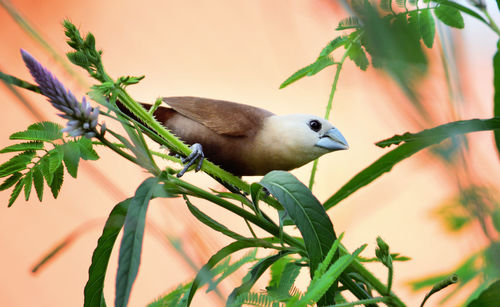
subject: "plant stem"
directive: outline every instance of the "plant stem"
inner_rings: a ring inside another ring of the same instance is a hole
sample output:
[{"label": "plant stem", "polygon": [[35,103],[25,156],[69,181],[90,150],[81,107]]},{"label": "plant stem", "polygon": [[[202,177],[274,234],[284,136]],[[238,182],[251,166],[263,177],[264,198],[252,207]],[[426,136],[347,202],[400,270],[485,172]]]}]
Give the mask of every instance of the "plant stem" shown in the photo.
[{"label": "plant stem", "polygon": [[[280,233],[278,227],[264,218],[261,218],[232,203],[221,198],[195,186],[173,176],[168,176],[169,181],[189,191],[193,192],[193,196],[194,196],[208,200],[232,212],[251,222],[274,236],[279,237]],[[283,240],[290,245],[299,248],[305,252],[305,247],[303,243],[287,234],[283,233]]]},{"label": "plant stem", "polygon": [[[344,62],[347,57],[350,47],[345,51],[345,52],[341,60],[337,65],[336,67],[336,71],[332,85],[326,110],[324,118],[328,121],[331,112],[334,95],[336,91],[337,85],[342,67]],[[318,162],[318,158],[314,162],[309,181],[309,189],[312,190],[314,183],[315,176],[317,171]]]},{"label": "plant stem", "polygon": [[[132,162],[138,165],[140,165],[137,160],[136,158],[120,149],[120,148],[113,143],[104,138],[101,134],[96,131],[96,138],[104,145],[108,147],[123,157]],[[157,175],[159,174],[154,174]]]},{"label": "plant stem", "polygon": [[482,10],[487,19],[489,23],[490,28],[498,35],[500,36],[500,30],[494,21],[491,17],[485,7],[483,10]]},{"label": "plant stem", "polygon": [[343,303],[333,305],[333,306],[338,307],[347,307],[359,305],[365,304],[364,305],[377,303],[384,302],[388,302],[392,299],[389,297],[375,297],[375,298],[360,300],[355,302]]},{"label": "plant stem", "polygon": [[[387,294],[392,298],[392,302],[394,306],[402,306],[400,307],[407,306],[392,292],[388,291],[387,287],[377,278],[369,271],[356,259],[351,264],[349,267],[352,271],[356,272],[362,276],[378,293],[383,294]],[[341,255],[350,254],[346,248],[342,245],[340,245],[340,249]]]}]

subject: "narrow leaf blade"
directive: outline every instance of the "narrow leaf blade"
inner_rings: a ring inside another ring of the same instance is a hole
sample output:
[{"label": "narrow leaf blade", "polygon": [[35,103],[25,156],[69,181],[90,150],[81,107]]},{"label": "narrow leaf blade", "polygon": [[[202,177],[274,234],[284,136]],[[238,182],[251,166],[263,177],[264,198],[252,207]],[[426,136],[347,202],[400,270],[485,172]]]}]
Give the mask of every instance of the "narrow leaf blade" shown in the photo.
[{"label": "narrow leaf blade", "polygon": [[8,207],[11,207],[12,205],[18,197],[23,187],[25,181],[21,180],[19,181],[18,181],[11,194],[10,199],[9,197]]},{"label": "narrow leaf blade", "polygon": [[147,208],[152,197],[155,189],[159,181],[158,177],[146,179],[139,187],[131,201],[130,206],[125,221],[124,232],[120,247],[118,270],[116,280],[116,288],[115,307],[123,307],[127,306],[130,296],[131,290],[139,269]]},{"label": "narrow leaf blade", "polygon": [[98,241],[92,256],[92,262],[89,268],[89,277],[84,290],[84,307],[102,306],[100,302],[104,300],[103,295],[104,280],[111,253],[117,237],[125,221],[131,198],[128,199],[117,204],[110,213],[106,222],[102,233]]}]

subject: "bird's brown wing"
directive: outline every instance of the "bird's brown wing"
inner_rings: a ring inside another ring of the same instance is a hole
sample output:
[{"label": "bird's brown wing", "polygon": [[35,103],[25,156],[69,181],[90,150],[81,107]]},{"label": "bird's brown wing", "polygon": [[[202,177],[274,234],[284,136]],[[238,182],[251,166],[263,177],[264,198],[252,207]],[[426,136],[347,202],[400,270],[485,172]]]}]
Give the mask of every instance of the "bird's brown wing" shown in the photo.
[{"label": "bird's brown wing", "polygon": [[268,111],[258,108],[246,105],[226,101],[194,97],[167,97],[162,100],[173,109],[183,115],[205,126],[220,135],[235,136],[253,136],[260,128],[264,119],[275,114]]}]

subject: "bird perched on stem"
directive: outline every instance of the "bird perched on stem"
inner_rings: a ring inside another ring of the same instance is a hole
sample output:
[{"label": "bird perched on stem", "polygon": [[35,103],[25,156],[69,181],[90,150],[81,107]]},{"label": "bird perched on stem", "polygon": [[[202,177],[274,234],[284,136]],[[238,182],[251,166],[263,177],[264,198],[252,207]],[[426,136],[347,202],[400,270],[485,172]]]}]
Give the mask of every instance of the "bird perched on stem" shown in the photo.
[{"label": "bird perched on stem", "polygon": [[[182,140],[191,146],[192,153],[182,161],[187,165],[177,176],[182,176],[189,167],[198,161],[197,170],[201,169],[201,164],[204,157],[237,176],[254,175],[263,175],[272,170],[291,170],[301,166],[329,152],[348,149],[348,145],[342,134],[330,123],[324,119],[317,116],[305,114],[277,115],[262,109],[247,105],[225,101],[194,97],[167,97],[162,100],[171,107],[160,107],[153,112],[155,118]],[[119,108],[131,117],[131,113],[118,103]],[[148,110],[150,105],[142,104]]]}]

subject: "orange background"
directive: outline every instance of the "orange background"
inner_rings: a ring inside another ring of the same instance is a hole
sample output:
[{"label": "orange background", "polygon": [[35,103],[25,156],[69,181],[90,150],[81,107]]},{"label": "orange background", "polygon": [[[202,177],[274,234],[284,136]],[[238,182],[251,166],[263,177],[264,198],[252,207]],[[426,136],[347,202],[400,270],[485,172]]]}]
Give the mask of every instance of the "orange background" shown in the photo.
[{"label": "orange background", "polygon": [[[324,114],[334,72],[332,68],[278,91],[279,84],[296,70],[312,62],[326,43],[336,35],[335,26],[340,19],[348,15],[336,1],[125,1],[11,1],[12,5],[28,20],[61,56],[68,51],[61,23],[67,17],[84,32],[93,32],[102,51],[105,68],[111,76],[147,75],[141,83],[128,89],[138,101],[152,101],[159,96],[191,95],[234,101],[268,109],[275,113],[301,113]],[[78,181],[67,175],[59,199],[53,200],[46,186],[44,203],[39,203],[34,193],[26,203],[22,194],[13,207],[7,208],[9,192],[0,193],[0,289],[0,306],[77,306],[83,303],[83,288],[87,279],[91,256],[105,219],[114,204],[132,195],[147,174],[114,154],[99,148],[100,161],[80,163]],[[346,232],[344,243],[351,249],[369,242],[364,256],[374,255],[376,235],[380,235],[391,245],[391,251],[412,257],[412,261],[396,264],[394,289],[411,307],[419,304],[425,293],[412,293],[407,285],[409,280],[453,269],[466,255],[486,244],[480,233],[472,230],[452,237],[431,214],[433,208],[456,194],[454,179],[447,175],[441,163],[420,152],[416,157],[400,164],[392,171],[350,197],[329,212],[337,233]],[[348,60],[342,71],[330,120],[341,130],[351,146],[350,150],[330,154],[321,158],[314,193],[323,202],[353,176],[387,151],[374,146],[375,142],[394,134],[421,130],[410,117],[412,110],[403,94],[384,74],[371,68],[363,73]],[[203,265],[212,254],[231,241],[202,225],[190,216],[181,198],[153,202],[149,210],[141,267],[130,301],[130,306],[143,306],[166,291],[194,277],[194,271],[181,255],[165,241],[165,235],[179,239],[197,267]],[[465,94],[460,116],[464,118],[491,117],[492,83],[491,59],[496,43],[490,30],[466,18],[466,30],[453,33],[460,48],[456,50],[460,83]],[[0,7],[0,71],[32,81],[19,55],[19,48],[25,48],[80,97],[86,90],[12,20],[4,9]],[[12,144],[7,137],[37,120],[31,110],[50,120],[63,123],[43,97],[20,90],[20,94],[31,103],[27,108],[1,83],[0,94],[2,104],[0,142],[2,147]],[[469,158],[478,180],[494,183],[500,171],[490,133],[477,133],[470,137],[471,150]],[[425,82],[424,98],[438,109],[437,124],[456,119],[448,115],[444,74],[439,65],[437,49],[430,55],[434,66]],[[31,267],[66,236],[81,225],[79,236],[63,254],[35,276],[30,273]],[[229,227],[248,234],[240,219],[210,204],[194,202]],[[115,248],[104,287],[108,305],[113,303],[117,254]],[[205,174],[187,174],[184,179],[207,188],[221,188]],[[195,297],[194,306],[222,305],[216,296],[199,291]],[[240,282],[243,272],[223,284],[221,290],[225,296]],[[308,182],[311,164],[292,172],[303,182]],[[380,265],[369,265],[383,281],[387,271]],[[466,297],[466,292],[450,303],[450,307]],[[88,83],[92,83],[79,68],[75,69]],[[304,288],[306,279],[298,283]]]}]

